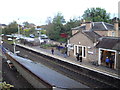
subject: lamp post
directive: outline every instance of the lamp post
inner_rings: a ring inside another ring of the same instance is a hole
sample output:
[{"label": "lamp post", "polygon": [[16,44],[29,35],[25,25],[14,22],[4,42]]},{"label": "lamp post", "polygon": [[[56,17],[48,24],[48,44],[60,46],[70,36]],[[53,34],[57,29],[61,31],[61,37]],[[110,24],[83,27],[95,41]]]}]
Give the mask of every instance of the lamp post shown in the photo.
[{"label": "lamp post", "polygon": [[15,40],[13,36],[12,40],[13,38],[13,43],[14,47],[13,45],[14,54],[17,55],[15,54],[20,53],[20,51],[16,51],[16,42],[15,44],[16,38]]},{"label": "lamp post", "polygon": [[14,38],[13,40],[13,44],[14,44],[13,48],[14,50],[14,54],[16,54],[16,50],[15,47],[16,49],[16,44]]},{"label": "lamp post", "polygon": [[39,30],[38,33],[38,38],[41,46],[41,38],[40,35],[41,37],[41,32]]},{"label": "lamp post", "polygon": [[[19,23],[18,24],[18,39],[20,35],[20,32]],[[18,20],[19,21],[19,17]]]},{"label": "lamp post", "polygon": [[16,50],[15,49],[16,45],[15,41],[14,36],[12,36],[13,44],[13,50],[15,55]]}]

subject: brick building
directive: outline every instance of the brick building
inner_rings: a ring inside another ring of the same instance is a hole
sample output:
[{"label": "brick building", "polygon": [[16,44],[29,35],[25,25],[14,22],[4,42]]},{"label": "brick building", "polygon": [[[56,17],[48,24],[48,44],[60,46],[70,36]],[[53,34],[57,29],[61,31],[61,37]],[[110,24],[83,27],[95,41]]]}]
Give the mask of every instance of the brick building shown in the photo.
[{"label": "brick building", "polygon": [[[113,25],[108,23],[102,22],[87,22],[83,24],[80,26],[73,28],[72,29],[72,38],[71,36],[68,40],[68,55],[72,57],[76,57],[76,53],[79,53],[81,57],[82,55],[82,60],[88,61],[89,62],[93,62],[93,61],[98,63],[100,65],[105,65],[100,63],[100,48],[102,48],[102,46],[96,47],[96,45],[98,45],[102,39],[103,37],[107,37],[107,40],[111,40],[110,44],[111,43],[114,41],[110,39],[113,38],[118,37],[118,39],[120,35],[120,31],[118,26],[118,22],[117,21],[113,23],[115,24]],[[116,59],[118,59],[117,56],[118,53],[114,53],[116,56],[115,60]],[[119,52],[119,51],[115,49],[115,50],[112,51],[118,52]],[[111,47],[108,49],[112,50],[113,48]],[[114,67],[116,68],[116,63]],[[117,44],[119,43],[114,43]],[[104,48],[105,49],[107,46]]]}]

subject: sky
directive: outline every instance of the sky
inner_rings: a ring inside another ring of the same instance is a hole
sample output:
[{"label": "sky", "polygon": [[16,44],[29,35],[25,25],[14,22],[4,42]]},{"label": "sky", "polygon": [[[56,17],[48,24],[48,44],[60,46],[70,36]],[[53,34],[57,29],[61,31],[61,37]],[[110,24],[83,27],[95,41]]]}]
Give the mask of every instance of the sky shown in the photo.
[{"label": "sky", "polygon": [[[46,24],[47,17],[51,17],[53,18],[59,11],[63,15],[66,21],[69,21],[67,20],[72,19],[83,15],[84,11],[88,9],[89,8],[96,7],[94,8],[99,7],[105,9],[107,12],[111,14],[111,17],[115,17],[114,16],[118,17],[118,3],[120,0],[0,0],[0,23],[4,24],[8,24],[13,21],[17,21],[20,25],[21,24],[26,21],[30,23],[33,23],[37,25],[41,25]],[[18,19],[19,17],[19,21]]]}]

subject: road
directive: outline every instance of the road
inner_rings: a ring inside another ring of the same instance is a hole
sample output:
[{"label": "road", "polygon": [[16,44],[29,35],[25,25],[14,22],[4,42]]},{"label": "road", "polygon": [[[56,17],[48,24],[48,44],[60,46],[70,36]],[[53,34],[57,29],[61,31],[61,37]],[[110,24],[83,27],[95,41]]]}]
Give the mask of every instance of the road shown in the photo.
[{"label": "road", "polygon": [[[57,60],[52,60],[54,59],[47,58],[43,56],[40,56],[40,54],[33,52],[30,51],[23,48],[17,47],[15,47],[17,48],[15,49],[20,51],[20,54],[17,54],[23,57],[28,58],[34,61],[39,62],[52,69],[59,72],[60,73],[65,75],[75,80],[88,86],[92,88],[111,88],[112,86],[108,84],[110,83],[106,83],[95,78],[97,77],[93,75],[95,77],[88,76],[91,74],[87,71],[85,71],[82,69],[74,66],[74,67],[70,65],[69,66],[66,64]],[[13,46],[11,45],[9,45],[5,43],[3,45],[7,48],[9,48],[12,52],[13,50]]]}]

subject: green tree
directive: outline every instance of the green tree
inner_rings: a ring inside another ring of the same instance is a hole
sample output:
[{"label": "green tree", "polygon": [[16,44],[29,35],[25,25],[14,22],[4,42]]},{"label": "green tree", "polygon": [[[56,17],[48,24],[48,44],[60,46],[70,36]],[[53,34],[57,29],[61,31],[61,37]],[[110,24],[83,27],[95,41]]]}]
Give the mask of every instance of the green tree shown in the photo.
[{"label": "green tree", "polygon": [[80,26],[81,22],[81,20],[74,19],[70,19],[64,26],[66,31],[69,36],[71,36],[72,33],[71,29],[75,27]]},{"label": "green tree", "polygon": [[19,32],[18,31],[18,25],[16,21],[14,21],[10,23],[7,27],[2,30],[3,34],[11,34]]},{"label": "green tree", "polygon": [[57,13],[57,14],[53,19],[53,23],[56,24],[60,24],[58,25],[65,23],[65,20],[63,15],[61,14],[63,13]]},{"label": "green tree", "polygon": [[89,9],[88,7],[88,9],[84,11],[83,18],[84,19],[88,21],[98,22],[102,21],[105,22],[109,22],[110,18],[110,14],[105,11],[107,10],[100,8],[91,8]]},{"label": "green tree", "polygon": [[[51,18],[50,19],[48,18],[47,22],[48,22],[47,28],[46,29],[47,30],[47,34],[49,36],[49,38],[57,41],[61,40],[60,33],[62,33],[65,32],[65,29],[63,25],[63,23],[65,23],[65,20],[63,16],[61,13],[57,13],[57,15],[56,16],[54,16],[53,20],[51,20]],[[52,21],[52,22],[51,21]]]},{"label": "green tree", "polygon": [[52,22],[52,18],[51,17],[47,17],[46,23],[49,24],[53,23]]},{"label": "green tree", "polygon": [[21,31],[24,35],[29,36],[29,35],[34,33],[35,31],[35,27],[33,26],[36,26],[32,23],[27,22],[23,22],[24,29],[21,30]]},{"label": "green tree", "polygon": [[53,35],[52,36],[53,33],[51,32],[54,32],[54,27],[53,23],[49,23],[46,28],[46,32],[50,39],[54,38],[52,37]]},{"label": "green tree", "polygon": [[23,22],[24,27],[29,28],[29,23],[26,21],[27,22]]}]

